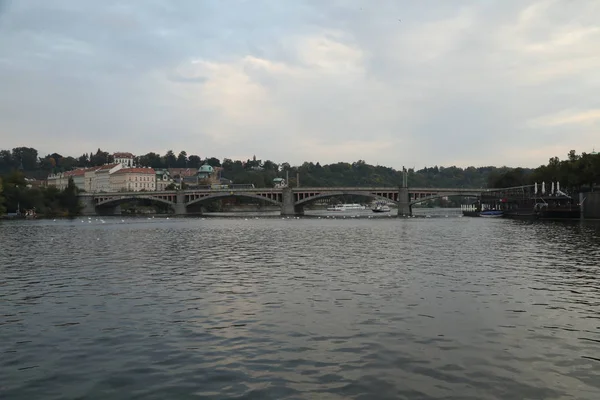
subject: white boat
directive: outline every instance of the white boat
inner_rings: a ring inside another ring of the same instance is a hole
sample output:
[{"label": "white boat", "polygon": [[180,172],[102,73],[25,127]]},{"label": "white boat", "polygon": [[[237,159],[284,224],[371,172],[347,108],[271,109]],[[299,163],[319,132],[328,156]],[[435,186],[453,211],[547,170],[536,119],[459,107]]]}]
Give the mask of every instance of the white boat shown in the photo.
[{"label": "white boat", "polygon": [[387,204],[383,203],[377,203],[372,209],[373,212],[378,213],[390,212],[391,209],[390,208]]},{"label": "white boat", "polygon": [[354,203],[352,204],[339,204],[332,206],[327,207],[327,211],[345,211],[364,210],[365,206],[358,204]]}]

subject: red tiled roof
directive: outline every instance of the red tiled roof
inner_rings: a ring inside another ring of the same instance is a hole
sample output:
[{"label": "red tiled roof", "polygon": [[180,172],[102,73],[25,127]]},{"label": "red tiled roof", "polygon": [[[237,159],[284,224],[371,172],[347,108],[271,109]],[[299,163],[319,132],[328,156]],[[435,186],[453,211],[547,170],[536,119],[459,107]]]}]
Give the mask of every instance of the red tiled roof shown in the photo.
[{"label": "red tiled roof", "polygon": [[169,173],[174,176],[176,175],[185,176],[193,176],[197,174],[199,169],[195,168],[168,168]]},{"label": "red tiled roof", "polygon": [[64,173],[64,176],[82,176],[85,174],[86,170],[87,169],[80,168],[82,169],[71,170],[73,171],[68,171]]},{"label": "red tiled roof", "polygon": [[119,165],[121,165],[117,163],[113,163],[115,164],[108,164],[100,166],[97,170],[109,170]]},{"label": "red tiled roof", "polygon": [[113,157],[118,158],[132,158],[136,157],[131,153],[127,152],[117,152],[113,154]]},{"label": "red tiled roof", "polygon": [[134,173],[141,174],[150,174],[154,175],[156,171],[152,168],[125,168],[119,170],[114,173],[117,174],[136,174]]}]

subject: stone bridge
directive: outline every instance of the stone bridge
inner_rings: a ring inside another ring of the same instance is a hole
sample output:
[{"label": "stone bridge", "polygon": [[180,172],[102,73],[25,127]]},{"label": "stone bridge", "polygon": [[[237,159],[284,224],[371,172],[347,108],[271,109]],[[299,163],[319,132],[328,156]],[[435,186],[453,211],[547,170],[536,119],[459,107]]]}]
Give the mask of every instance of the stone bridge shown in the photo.
[{"label": "stone bridge", "polygon": [[79,197],[84,208],[82,213],[89,215],[118,213],[122,203],[134,200],[145,200],[170,206],[176,215],[188,215],[188,207],[226,198],[239,197],[263,201],[281,207],[281,215],[303,215],[305,206],[318,200],[347,195],[361,196],[367,198],[378,200],[385,200],[395,203],[398,207],[398,216],[410,216],[412,205],[429,200],[449,196],[477,197],[488,190],[482,189],[419,188],[395,187],[331,187],[313,188],[307,188],[217,189],[183,190],[175,191],[139,192],[93,193],[82,193]]}]

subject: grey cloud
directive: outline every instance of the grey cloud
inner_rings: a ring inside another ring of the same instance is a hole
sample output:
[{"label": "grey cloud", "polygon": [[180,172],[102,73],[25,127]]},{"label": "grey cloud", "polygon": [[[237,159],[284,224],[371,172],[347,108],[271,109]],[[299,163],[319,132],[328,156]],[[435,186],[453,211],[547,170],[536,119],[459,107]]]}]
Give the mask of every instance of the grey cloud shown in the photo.
[{"label": "grey cloud", "polygon": [[[29,145],[47,152],[80,153],[97,147],[140,152],[185,148],[187,152],[221,156],[249,153],[279,161],[312,161],[320,145],[328,162],[355,157],[396,166],[459,163],[536,165],[554,154],[532,156],[523,149],[539,147],[590,149],[590,133],[600,121],[540,127],[528,121],[568,110],[574,112],[599,109],[597,71],[600,61],[592,50],[600,45],[598,32],[584,31],[570,38],[569,32],[596,27],[600,11],[598,2],[498,1],[427,2],[305,1],[286,2],[258,1],[63,1],[28,0],[0,2],[0,133],[4,146]],[[319,54],[318,46],[306,39],[326,38],[361,54],[361,59],[339,63],[337,73],[323,72]],[[357,141],[359,149],[340,146],[345,141]],[[209,67],[196,70],[195,61],[205,62]],[[242,62],[247,57],[254,57],[261,62]]]}]

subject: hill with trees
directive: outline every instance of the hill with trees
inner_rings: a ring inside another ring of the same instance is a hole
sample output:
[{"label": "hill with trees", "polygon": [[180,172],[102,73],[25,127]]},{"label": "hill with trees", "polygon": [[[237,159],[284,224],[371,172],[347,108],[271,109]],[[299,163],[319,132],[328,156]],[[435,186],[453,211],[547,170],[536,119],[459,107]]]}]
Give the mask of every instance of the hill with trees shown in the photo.
[{"label": "hill with trees", "polygon": [[[291,185],[296,185],[296,177],[299,173],[302,186],[396,186],[402,181],[401,172],[390,167],[369,165],[362,160],[350,163],[344,162],[322,165],[320,163],[306,162],[301,165],[293,166],[286,162],[278,164],[270,160],[262,161],[255,158],[243,161],[210,157],[205,158],[182,151],[176,155],[172,150],[162,155],[152,152],[136,157],[136,165],[151,167],[155,169],[178,168],[198,168],[205,163],[215,167],[222,167],[222,176],[231,180],[235,183],[252,183],[257,187],[271,187],[273,178],[289,176]],[[78,157],[66,156],[56,153],[40,157],[36,148],[20,147],[11,150],[0,150],[0,175],[17,170],[22,171],[28,178],[45,179],[49,174],[68,171],[77,168],[86,168],[114,162],[111,154],[100,149],[94,152],[84,154]],[[410,185],[422,187],[481,188],[487,187],[490,174],[500,175],[511,168],[481,167],[472,167],[464,168],[435,166],[418,170],[409,169]]]}]

